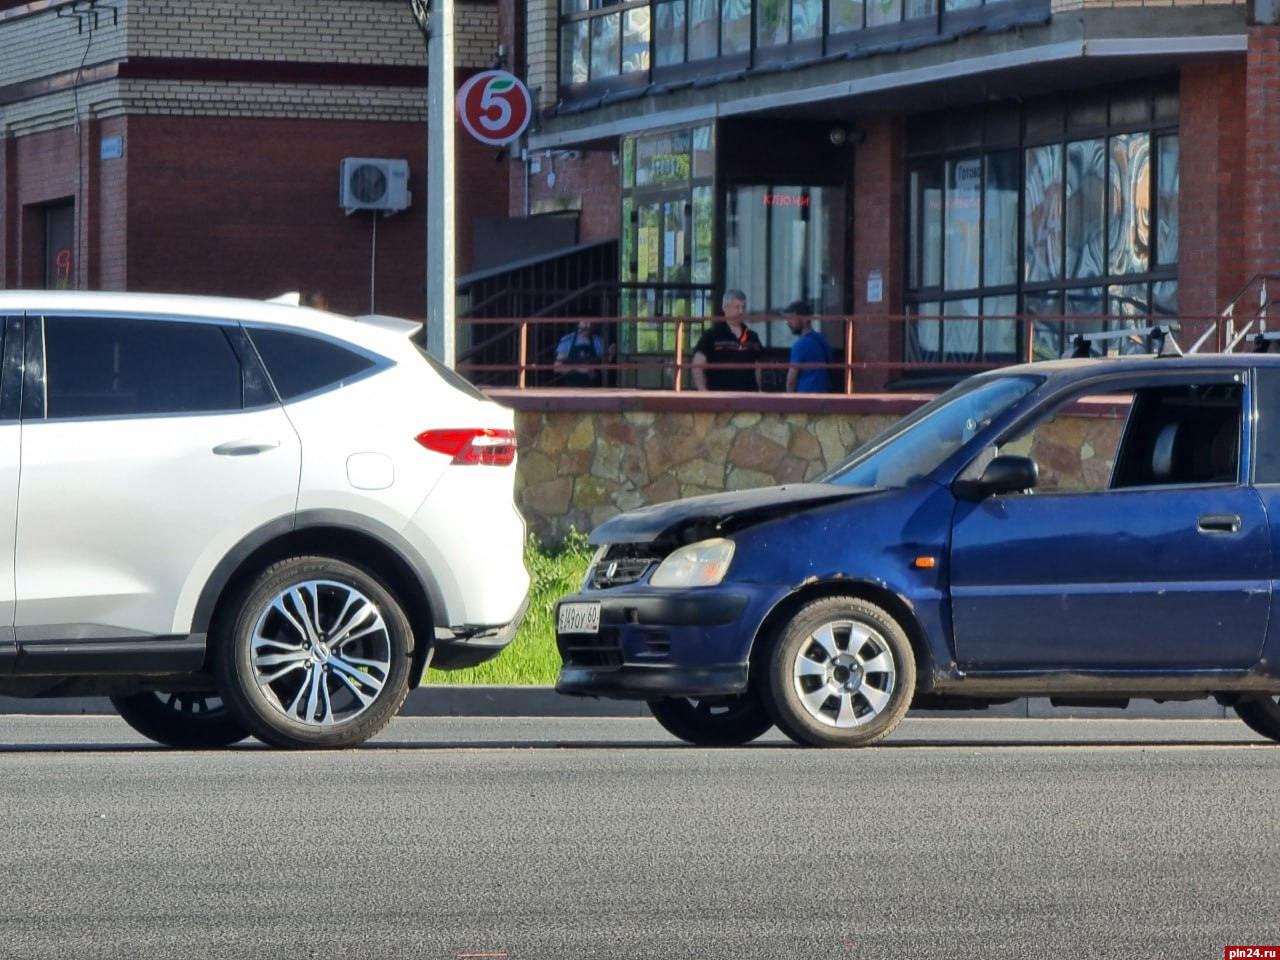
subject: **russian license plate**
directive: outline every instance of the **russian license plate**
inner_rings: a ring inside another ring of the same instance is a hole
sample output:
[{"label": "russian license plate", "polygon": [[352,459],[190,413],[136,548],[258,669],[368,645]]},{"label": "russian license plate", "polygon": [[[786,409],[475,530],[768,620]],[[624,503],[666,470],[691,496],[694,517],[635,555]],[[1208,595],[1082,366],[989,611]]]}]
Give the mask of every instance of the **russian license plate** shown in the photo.
[{"label": "russian license plate", "polygon": [[596,602],[571,602],[561,604],[558,611],[558,633],[564,633],[595,634],[599,631],[600,619],[600,604]]}]

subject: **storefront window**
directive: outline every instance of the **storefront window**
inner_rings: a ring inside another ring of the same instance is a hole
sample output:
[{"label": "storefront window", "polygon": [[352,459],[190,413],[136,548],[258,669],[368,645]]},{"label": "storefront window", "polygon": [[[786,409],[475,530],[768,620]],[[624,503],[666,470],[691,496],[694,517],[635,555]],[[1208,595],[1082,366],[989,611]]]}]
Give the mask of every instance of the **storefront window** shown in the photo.
[{"label": "storefront window", "polygon": [[1071,278],[1095,278],[1104,275],[1104,235],[1106,219],[1106,162],[1105,141],[1099,139],[1068,143],[1067,148],[1066,204],[1064,214],[1064,240],[1066,263],[1066,277]]},{"label": "storefront window", "polygon": [[822,32],[822,0],[792,0],[792,34],[791,39],[795,41],[818,38]]},{"label": "storefront window", "polygon": [[690,22],[688,46],[688,59],[694,61],[717,56],[719,51],[719,38],[721,13],[719,0],[690,0]]},{"label": "storefront window", "polygon": [[1108,221],[1110,237],[1110,273],[1122,275],[1146,272],[1149,263],[1151,207],[1149,167],[1149,133],[1137,133],[1111,137]]},{"label": "storefront window", "polygon": [[[843,289],[845,192],[842,188],[788,184],[757,184],[732,187],[726,194],[725,287],[742,289],[747,295],[750,314],[776,316],[783,307],[795,301],[807,302],[816,316],[842,313]],[[767,347],[789,347],[794,339],[784,321],[771,319],[756,329]]]},{"label": "storefront window", "polygon": [[910,172],[910,210],[911,238],[908,268],[908,287],[918,289],[940,286],[941,272],[942,200],[942,178],[940,169],[932,166]]},{"label": "storefront window", "polygon": [[1023,255],[1026,281],[1054,280],[1061,276],[1063,232],[1063,189],[1060,145],[1052,145],[1026,150],[1024,246]]},{"label": "storefront window", "polygon": [[885,25],[898,22],[902,19],[902,0],[868,0],[866,10],[866,19],[868,27],[880,25]]},{"label": "storefront window", "polygon": [[982,162],[980,157],[968,157],[946,162],[946,199],[943,212],[945,224],[945,241],[943,254],[945,290],[969,290],[980,286],[981,189],[982,175]]},{"label": "storefront window", "polygon": [[1017,243],[1018,175],[1018,156],[1016,151],[1003,151],[989,154],[985,157],[985,170],[983,204],[983,284],[988,287],[1016,284],[1018,255]]},{"label": "storefront window", "polygon": [[[714,163],[712,127],[700,127],[625,138],[622,143],[623,173],[621,266],[623,317],[630,321],[622,325],[619,338],[619,354],[635,364],[624,386],[671,387],[669,361],[677,346],[677,320],[710,315],[715,248],[712,177]],[[685,324],[685,341],[699,333],[700,324]]]},{"label": "storefront window", "polygon": [[615,75],[619,72],[619,34],[620,14],[612,14],[594,19],[591,21],[591,74],[594,79]]},{"label": "storefront window", "polygon": [[656,66],[667,66],[682,63],[685,58],[685,7],[684,0],[655,4],[654,59]]},{"label": "storefront window", "polygon": [[[566,88],[612,80],[623,83],[629,74],[646,73],[718,57],[736,58],[751,51],[752,45],[765,50],[823,39],[825,34],[847,38],[850,33],[869,28],[902,28],[915,39],[932,19],[938,42],[954,38],[958,27],[947,22],[948,15],[981,8],[999,0],[560,0],[560,86]],[[810,46],[801,55],[821,56],[832,51]],[[959,20],[980,22],[980,18],[964,15]],[[572,98],[574,90],[563,91]]]},{"label": "storefront window", "polygon": [[645,8],[637,8],[626,12],[623,16],[622,73],[646,72],[649,70],[650,32],[650,11]]},{"label": "storefront window", "polygon": [[1156,246],[1157,264],[1176,264],[1178,257],[1179,209],[1178,201],[1179,189],[1179,141],[1177,135],[1169,135],[1158,138],[1158,176]]},{"label": "storefront window", "polygon": [[863,25],[863,0],[829,0],[830,16],[829,31],[834,34],[861,29]]},{"label": "storefront window", "polygon": [[[1044,99],[1019,108],[1020,124],[1006,106],[970,110],[970,115],[924,116],[908,127],[906,295],[907,309],[921,319],[909,325],[905,357],[960,362],[1001,362],[1029,355],[1039,358],[1063,355],[1075,334],[1142,322],[1176,312],[1179,155],[1176,106],[1170,104],[1171,83],[1153,83],[1147,91],[1120,90],[1114,103],[1105,96]],[[1011,318],[1018,316],[1035,317],[1030,328]],[[1135,129],[1115,129],[1118,122],[1140,125]],[[1087,130],[1096,134],[1087,138],[1069,134]]]},{"label": "storefront window", "polygon": [[721,55],[728,55],[747,52],[750,48],[751,35],[752,0],[722,0],[722,14]]}]

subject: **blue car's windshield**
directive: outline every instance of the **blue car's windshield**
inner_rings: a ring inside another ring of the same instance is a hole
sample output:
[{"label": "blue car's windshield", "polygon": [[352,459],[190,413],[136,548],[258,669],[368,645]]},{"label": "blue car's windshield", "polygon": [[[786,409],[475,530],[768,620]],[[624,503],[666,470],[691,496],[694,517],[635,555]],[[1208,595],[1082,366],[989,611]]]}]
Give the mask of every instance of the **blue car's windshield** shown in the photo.
[{"label": "blue car's windshield", "polygon": [[932,472],[981,428],[1019,401],[1041,381],[1037,376],[973,377],[950,389],[865,444],[844,461],[819,477],[819,481],[848,485],[883,487],[903,487]]}]

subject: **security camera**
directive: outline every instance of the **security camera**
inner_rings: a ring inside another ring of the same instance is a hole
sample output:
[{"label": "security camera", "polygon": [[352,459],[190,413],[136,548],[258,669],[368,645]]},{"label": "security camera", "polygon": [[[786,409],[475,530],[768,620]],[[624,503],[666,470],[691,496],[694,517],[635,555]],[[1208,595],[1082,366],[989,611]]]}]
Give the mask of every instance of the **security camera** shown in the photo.
[{"label": "security camera", "polygon": [[832,144],[836,146],[844,145],[848,137],[847,131],[840,127],[832,127],[829,133],[829,139]]}]

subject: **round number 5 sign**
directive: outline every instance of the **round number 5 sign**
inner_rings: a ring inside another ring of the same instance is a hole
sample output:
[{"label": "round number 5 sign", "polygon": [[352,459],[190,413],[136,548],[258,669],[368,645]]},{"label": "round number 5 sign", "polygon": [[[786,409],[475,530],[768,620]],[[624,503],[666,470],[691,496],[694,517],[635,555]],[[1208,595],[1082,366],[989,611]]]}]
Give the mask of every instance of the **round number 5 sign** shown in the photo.
[{"label": "round number 5 sign", "polygon": [[459,119],[467,131],[476,139],[486,144],[500,146],[515,140],[527,127],[532,115],[532,101],[528,90],[520,80],[506,71],[491,70],[478,73],[467,80],[459,90],[456,102]]}]

